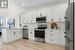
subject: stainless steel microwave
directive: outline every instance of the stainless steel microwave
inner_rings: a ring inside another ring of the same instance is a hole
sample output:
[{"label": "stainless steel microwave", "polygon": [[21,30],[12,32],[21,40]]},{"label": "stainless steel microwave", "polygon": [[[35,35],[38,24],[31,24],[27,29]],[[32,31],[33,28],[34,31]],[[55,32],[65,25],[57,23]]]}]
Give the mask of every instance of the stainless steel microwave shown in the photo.
[{"label": "stainless steel microwave", "polygon": [[46,16],[42,17],[37,17],[36,19],[36,23],[45,23],[46,21]]}]

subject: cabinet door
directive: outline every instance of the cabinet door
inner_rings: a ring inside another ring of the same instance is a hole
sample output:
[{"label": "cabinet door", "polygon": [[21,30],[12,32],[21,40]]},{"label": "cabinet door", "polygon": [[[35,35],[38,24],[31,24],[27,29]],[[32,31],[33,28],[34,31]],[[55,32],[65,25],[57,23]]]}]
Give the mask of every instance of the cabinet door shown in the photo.
[{"label": "cabinet door", "polygon": [[47,9],[46,8],[42,8],[41,10],[42,16],[46,16],[47,14]]},{"label": "cabinet door", "polygon": [[47,8],[46,14],[47,18],[47,22],[51,22],[51,16],[52,18],[51,12],[52,14],[51,9],[52,8]]},{"label": "cabinet door", "polygon": [[29,38],[30,40],[34,40],[34,29],[29,29]]},{"label": "cabinet door", "polygon": [[14,38],[15,36],[14,40],[18,40],[18,39],[22,38],[22,34],[20,29],[16,29],[14,32],[15,34]]},{"label": "cabinet door", "polygon": [[59,35],[60,37],[59,33],[61,33],[57,30],[47,30],[45,36],[46,43],[47,42],[51,44],[58,44],[59,46],[59,39],[60,41]]},{"label": "cabinet door", "polygon": [[8,42],[12,42],[14,39],[14,34],[13,30],[8,30],[7,34],[8,32],[7,38],[8,36],[7,40]]}]

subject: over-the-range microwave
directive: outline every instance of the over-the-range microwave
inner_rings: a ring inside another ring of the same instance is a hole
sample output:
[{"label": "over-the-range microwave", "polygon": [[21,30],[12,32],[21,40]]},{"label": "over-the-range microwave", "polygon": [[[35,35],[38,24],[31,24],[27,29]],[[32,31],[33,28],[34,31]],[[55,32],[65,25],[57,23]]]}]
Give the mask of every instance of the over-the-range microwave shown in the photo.
[{"label": "over-the-range microwave", "polygon": [[45,23],[46,21],[46,16],[42,16],[44,17],[37,17],[36,20],[37,23]]}]

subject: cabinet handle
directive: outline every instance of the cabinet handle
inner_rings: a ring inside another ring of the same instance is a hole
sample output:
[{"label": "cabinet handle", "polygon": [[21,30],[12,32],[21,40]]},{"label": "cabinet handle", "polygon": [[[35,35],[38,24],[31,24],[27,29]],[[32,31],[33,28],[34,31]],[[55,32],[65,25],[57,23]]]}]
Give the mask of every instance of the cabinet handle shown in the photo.
[{"label": "cabinet handle", "polygon": [[55,35],[51,35],[49,36],[53,36]]},{"label": "cabinet handle", "polygon": [[32,32],[29,33],[32,34]]},{"label": "cabinet handle", "polygon": [[52,39],[50,39],[50,41],[55,41]]},{"label": "cabinet handle", "polygon": [[67,34],[65,31],[64,34]]},{"label": "cabinet handle", "polygon": [[68,17],[63,17],[66,19]]},{"label": "cabinet handle", "polygon": [[16,34],[14,31],[14,36]]}]

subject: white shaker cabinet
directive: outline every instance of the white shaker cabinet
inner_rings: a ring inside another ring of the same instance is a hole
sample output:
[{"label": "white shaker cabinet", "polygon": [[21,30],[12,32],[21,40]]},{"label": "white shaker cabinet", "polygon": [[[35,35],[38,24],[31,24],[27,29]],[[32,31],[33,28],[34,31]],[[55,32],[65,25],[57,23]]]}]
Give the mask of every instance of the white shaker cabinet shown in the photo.
[{"label": "white shaker cabinet", "polygon": [[46,19],[47,22],[50,22],[51,21],[52,13],[51,15],[52,11],[51,13],[51,8],[47,8],[46,15],[47,18]]},{"label": "white shaker cabinet", "polygon": [[22,36],[21,29],[18,29],[14,28],[16,29],[6,29],[4,30],[5,32],[4,31],[2,36],[3,42],[7,43],[12,42],[21,38],[22,38]]},{"label": "white shaker cabinet", "polygon": [[62,40],[61,35],[62,35],[60,31],[60,30],[57,29],[57,30],[46,29],[45,38],[46,43],[58,45],[62,45],[61,42],[61,38]]},{"label": "white shaker cabinet", "polygon": [[28,36],[29,40],[34,40],[34,26],[35,28],[34,24],[28,24]]},{"label": "white shaker cabinet", "polygon": [[15,31],[14,29],[15,36],[14,40],[18,40],[18,39],[22,38],[22,30],[20,29],[16,29]]},{"label": "white shaker cabinet", "polygon": [[15,36],[15,32],[12,30],[7,30],[7,34],[8,32],[7,37],[7,42],[12,42],[13,41]]},{"label": "white shaker cabinet", "polygon": [[29,29],[29,40],[34,40],[34,29]]}]

